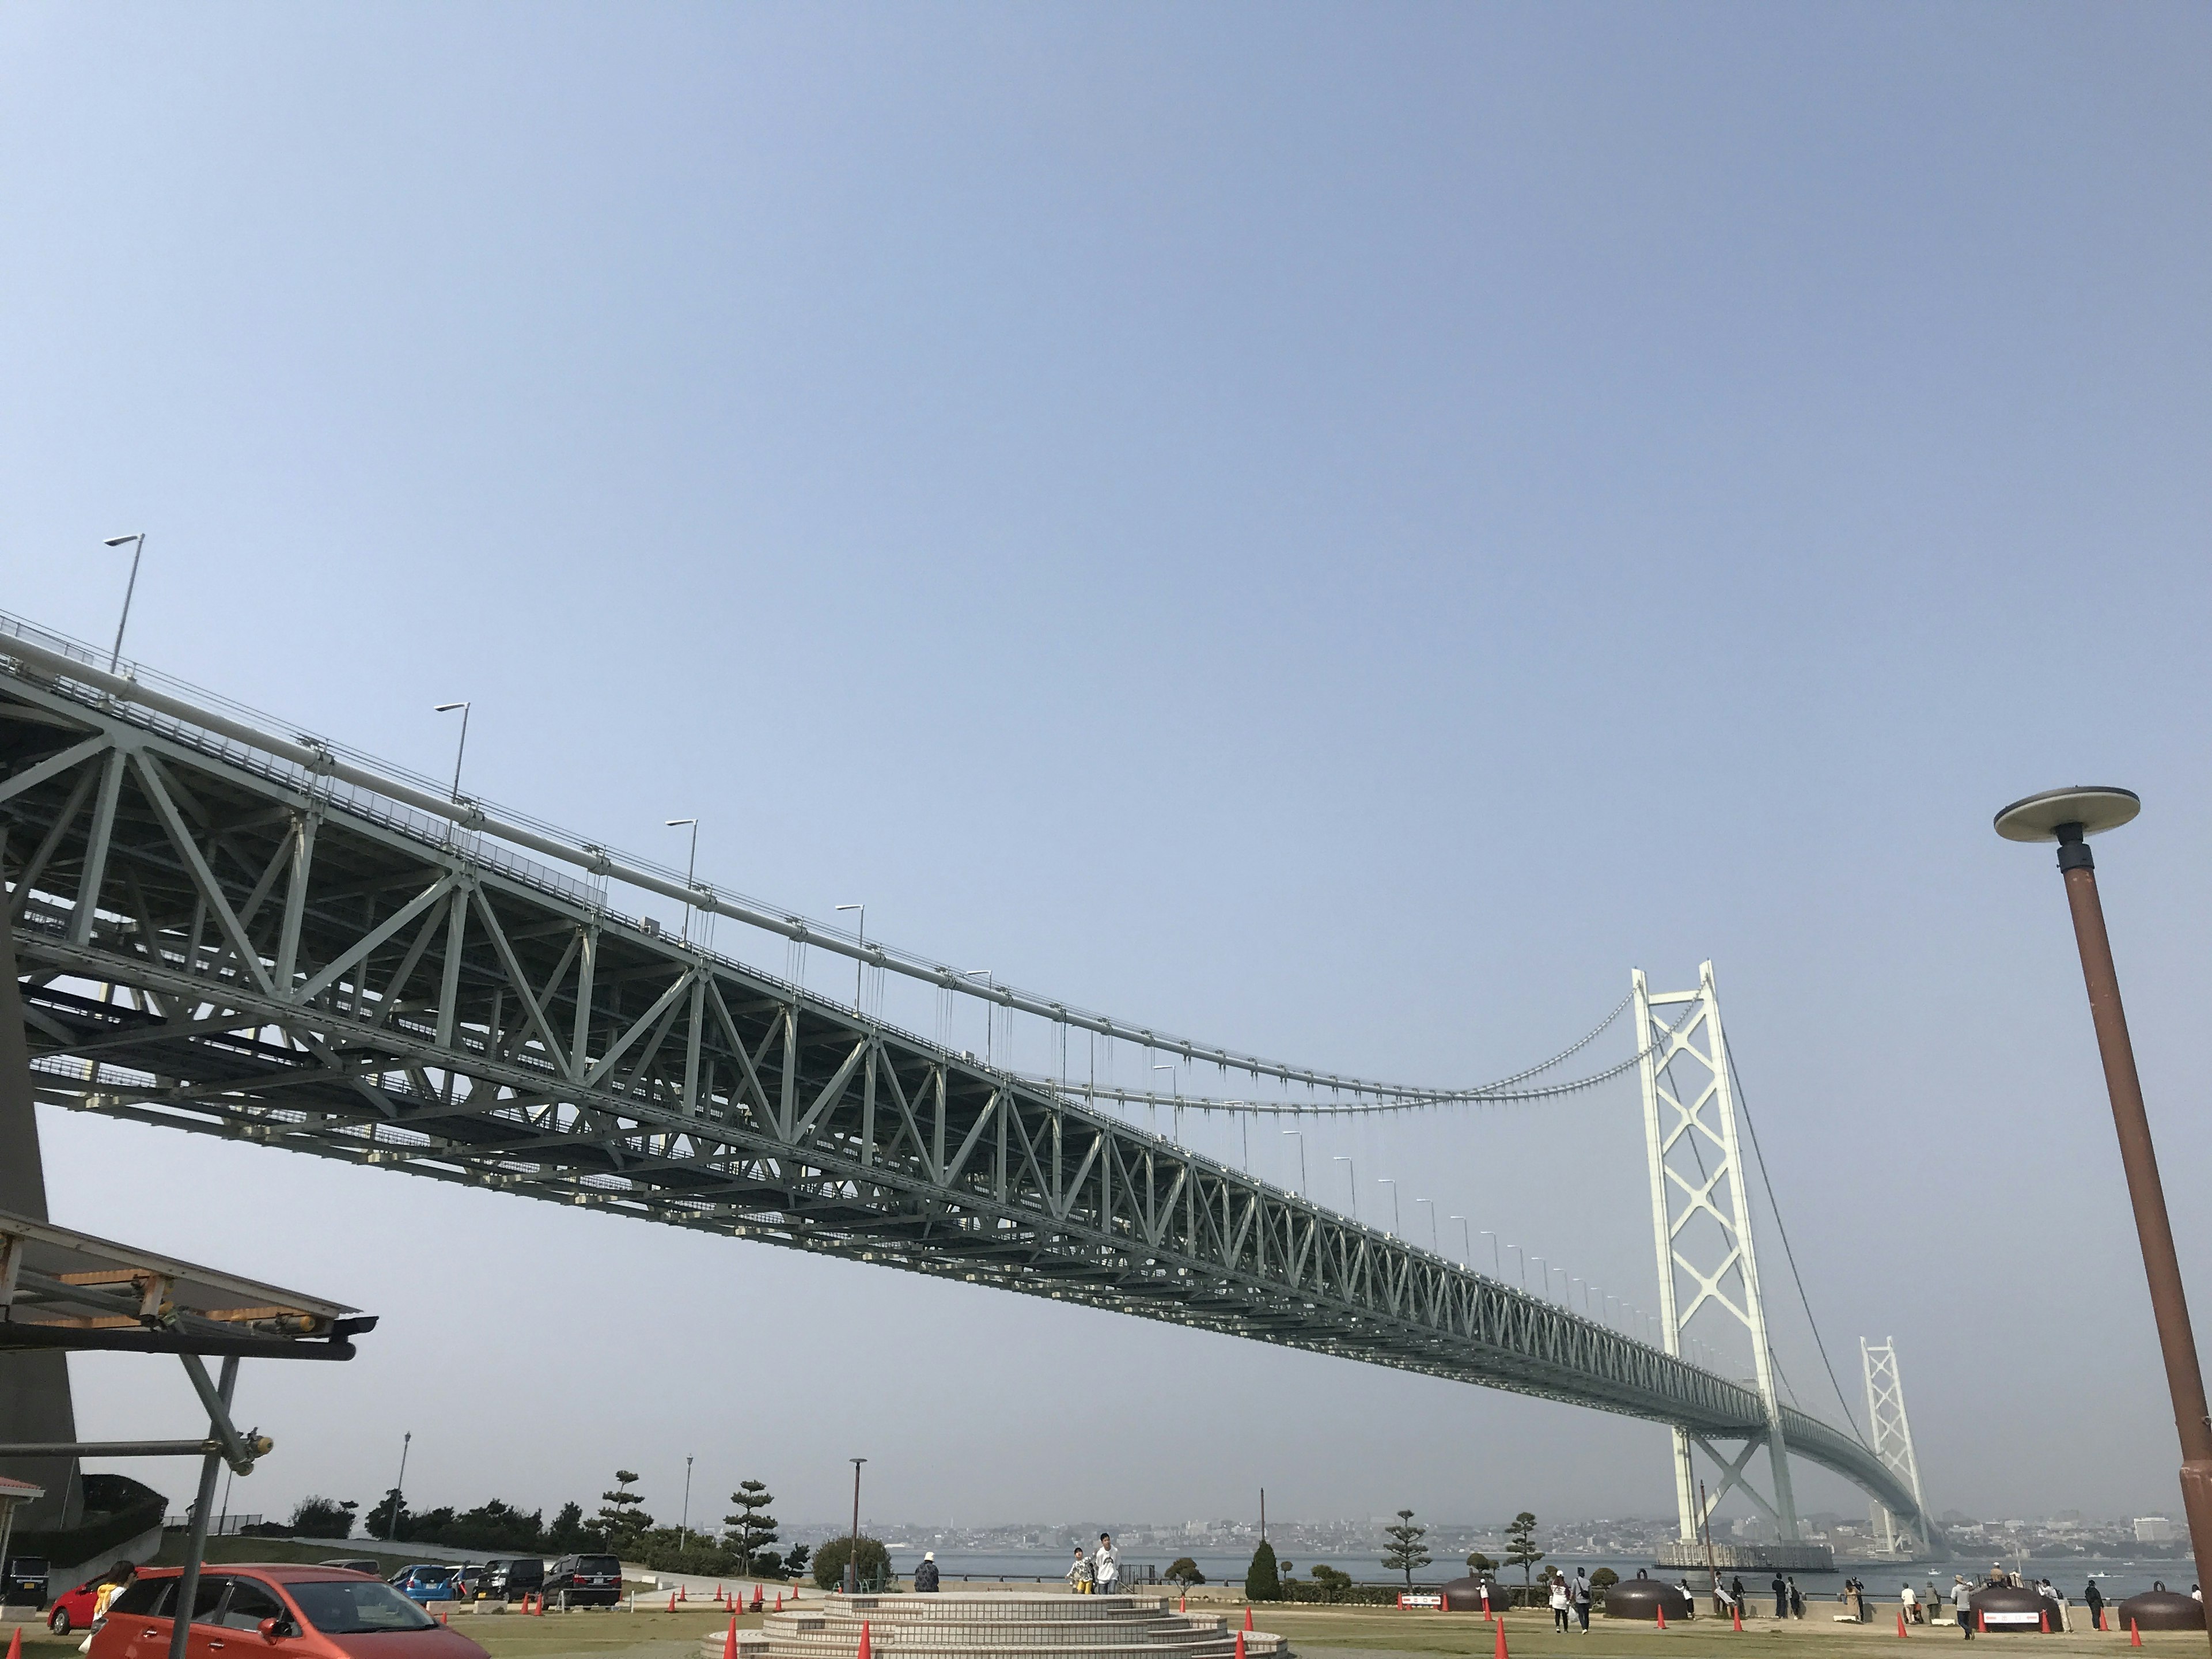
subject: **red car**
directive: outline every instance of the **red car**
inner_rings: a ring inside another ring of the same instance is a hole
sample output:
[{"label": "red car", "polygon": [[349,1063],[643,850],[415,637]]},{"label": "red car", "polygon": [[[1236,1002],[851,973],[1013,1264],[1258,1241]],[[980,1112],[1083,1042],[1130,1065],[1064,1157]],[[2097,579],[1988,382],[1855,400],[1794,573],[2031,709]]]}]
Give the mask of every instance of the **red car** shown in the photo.
[{"label": "red car", "polygon": [[[396,1589],[373,1576],[343,1570],[288,1564],[227,1564],[202,1571],[185,1649],[187,1659],[488,1659],[486,1649],[434,1620]],[[133,1584],[116,1597],[91,1640],[91,1659],[166,1659],[173,1627],[179,1569],[143,1570]]]},{"label": "red car", "polygon": [[104,1575],[90,1579],[56,1598],[48,1613],[47,1622],[54,1634],[65,1636],[76,1630],[87,1628],[93,1623],[94,1606],[99,1590],[106,1581]]}]

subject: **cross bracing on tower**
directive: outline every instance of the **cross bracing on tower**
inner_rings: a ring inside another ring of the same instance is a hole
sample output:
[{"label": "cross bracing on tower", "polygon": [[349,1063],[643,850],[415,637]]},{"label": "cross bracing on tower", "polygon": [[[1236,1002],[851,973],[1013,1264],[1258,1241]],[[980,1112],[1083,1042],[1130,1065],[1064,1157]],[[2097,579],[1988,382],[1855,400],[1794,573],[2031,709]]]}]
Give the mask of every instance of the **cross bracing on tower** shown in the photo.
[{"label": "cross bracing on tower", "polygon": [[[825,930],[463,799],[142,671],[111,676],[73,641],[0,623],[0,843],[40,1097],[50,1103],[1048,1297],[1632,1414],[1716,1439],[1761,1431],[1778,1418],[1760,1391],[1100,1112],[1066,1082],[1022,1077],[618,911],[607,884],[618,881],[1001,1008],[1310,1090],[1414,1105],[1447,1105],[1481,1091],[1367,1082],[1165,1036]],[[1778,1413],[1789,1446],[1902,1507],[1896,1475],[1852,1436],[1787,1405]]]}]

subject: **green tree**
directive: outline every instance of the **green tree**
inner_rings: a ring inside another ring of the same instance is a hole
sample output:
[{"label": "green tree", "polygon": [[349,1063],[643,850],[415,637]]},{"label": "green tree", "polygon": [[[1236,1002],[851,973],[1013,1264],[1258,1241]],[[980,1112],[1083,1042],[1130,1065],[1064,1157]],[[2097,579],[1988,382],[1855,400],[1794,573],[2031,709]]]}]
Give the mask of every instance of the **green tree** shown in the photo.
[{"label": "green tree", "polygon": [[1166,1570],[1164,1576],[1167,1582],[1186,1587],[1202,1584],[1208,1582],[1192,1558],[1183,1557],[1176,1559]]},{"label": "green tree", "polygon": [[740,1572],[750,1573],[754,1555],[779,1540],[778,1523],[767,1509],[776,1500],[762,1482],[753,1480],[741,1480],[739,1489],[730,1495],[737,1510],[725,1517],[726,1543],[738,1556]]},{"label": "green tree", "polygon": [[1478,1551],[1468,1553],[1467,1564],[1471,1573],[1477,1575],[1495,1571],[1498,1563],[1486,1554]]},{"label": "green tree", "polygon": [[1276,1555],[1271,1545],[1262,1539],[1256,1548],[1248,1569],[1244,1583],[1246,1599],[1254,1601],[1274,1601],[1283,1599]]},{"label": "green tree", "polygon": [[340,1502],[318,1495],[310,1495],[299,1501],[291,1514],[289,1526],[294,1534],[320,1539],[342,1540],[350,1537],[357,1504],[351,1501]]},{"label": "green tree", "polygon": [[1383,1528],[1388,1540],[1382,1553],[1382,1565],[1386,1570],[1401,1571],[1410,1588],[1413,1571],[1430,1564],[1431,1558],[1425,1544],[1425,1527],[1413,1524],[1413,1510],[1405,1509],[1397,1511],[1398,1522]]},{"label": "green tree", "polygon": [[602,1505],[596,1517],[597,1529],[605,1537],[609,1551],[619,1554],[634,1548],[638,1539],[654,1525],[652,1516],[642,1510],[641,1495],[629,1488],[640,1478],[637,1472],[617,1470],[617,1488],[602,1493]]},{"label": "green tree", "polygon": [[[388,1490],[384,1498],[369,1510],[364,1521],[366,1535],[372,1540],[409,1540],[413,1536],[410,1524],[412,1517],[405,1505],[400,1490],[397,1487]],[[396,1527],[394,1522],[395,1509],[397,1512]]]},{"label": "green tree", "polygon": [[1590,1583],[1593,1590],[1601,1593],[1620,1581],[1620,1575],[1613,1570],[1608,1567],[1600,1567],[1590,1575]]},{"label": "green tree", "polygon": [[1321,1589],[1324,1601],[1333,1603],[1338,1601],[1353,1583],[1350,1575],[1324,1564],[1316,1564],[1309,1570],[1310,1575]]},{"label": "green tree", "polygon": [[595,1540],[585,1522],[580,1504],[572,1501],[562,1505],[544,1534],[544,1548],[556,1554],[570,1553],[582,1549]]},{"label": "green tree", "polygon": [[1530,1587],[1531,1569],[1545,1559],[1545,1553],[1535,1548],[1533,1541],[1538,1522],[1533,1512],[1523,1510],[1505,1528],[1508,1543],[1506,1559],[1509,1564],[1522,1565],[1524,1573],[1524,1589]]},{"label": "green tree", "polygon": [[795,1580],[808,1571],[811,1550],[809,1546],[802,1542],[793,1545],[784,1559],[784,1571]]},{"label": "green tree", "polygon": [[883,1542],[864,1535],[859,1540],[856,1552],[850,1536],[842,1536],[823,1545],[814,1555],[812,1570],[817,1586],[826,1590],[838,1587],[848,1559],[855,1562],[857,1578],[863,1586],[886,1581],[890,1572],[888,1552]]}]

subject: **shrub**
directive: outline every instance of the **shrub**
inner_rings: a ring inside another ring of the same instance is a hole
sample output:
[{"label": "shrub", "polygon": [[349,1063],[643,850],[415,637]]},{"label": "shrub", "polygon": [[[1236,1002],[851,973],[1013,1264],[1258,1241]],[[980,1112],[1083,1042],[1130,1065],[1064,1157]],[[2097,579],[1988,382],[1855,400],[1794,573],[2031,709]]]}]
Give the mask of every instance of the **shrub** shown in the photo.
[{"label": "shrub", "polygon": [[813,1556],[813,1576],[817,1587],[826,1590],[839,1587],[848,1559],[855,1562],[858,1577],[862,1584],[887,1581],[890,1571],[887,1549],[881,1541],[863,1535],[858,1541],[857,1553],[848,1535],[824,1543]]},{"label": "shrub", "polygon": [[311,1494],[300,1500],[290,1515],[289,1529],[295,1535],[341,1540],[350,1537],[354,1523],[355,1504]]}]

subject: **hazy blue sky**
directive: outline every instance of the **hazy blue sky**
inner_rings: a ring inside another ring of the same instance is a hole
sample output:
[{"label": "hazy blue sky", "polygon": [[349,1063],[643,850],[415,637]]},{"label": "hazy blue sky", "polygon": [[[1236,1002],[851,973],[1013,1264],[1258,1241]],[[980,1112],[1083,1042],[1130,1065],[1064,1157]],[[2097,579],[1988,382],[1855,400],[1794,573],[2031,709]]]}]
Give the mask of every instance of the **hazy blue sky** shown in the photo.
[{"label": "hazy blue sky", "polygon": [[[2202,6],[15,7],[0,22],[0,607],[104,640],[125,576],[102,536],[149,532],[131,646],[150,663],[427,770],[452,753],[431,703],[470,696],[475,788],[613,843],[681,856],[663,818],[698,814],[711,878],[814,914],[865,900],[872,933],[1097,1007],[1330,1066],[1439,1082],[1493,1077],[1580,1034],[1645,969],[1672,986],[1710,957],[1808,1287],[1856,1405],[1858,1336],[1898,1338],[1932,1504],[1982,1514],[2170,1510],[2177,1453],[2059,886],[2048,855],[1991,836],[1996,806],[2054,783],[2125,782],[2148,804],[2100,866],[2188,1270],[2212,1319],[2207,836],[2212,16]],[[233,1506],[278,1511],[308,1489],[369,1499],[412,1429],[417,1503],[594,1494],[621,1463],[665,1516],[696,1452],[699,1517],[742,1475],[769,1480],[787,1517],[836,1514],[851,1453],[870,1455],[870,1511],[908,1517],[1246,1515],[1263,1483],[1278,1514],[1663,1513],[1672,1503],[1663,1432],[1588,1413],[470,1192],[47,1114],[56,1217],[353,1300],[386,1316],[353,1366],[246,1373],[242,1407],[282,1443]],[[1558,1107],[1316,1133],[1311,1147],[1421,1196],[1647,1304],[1653,1272],[1633,1091],[1618,1086]],[[87,1432],[191,1431],[181,1381],[120,1360],[79,1366]],[[1816,1410],[1826,1391],[1770,1232],[1769,1284],[1793,1383]],[[1857,1503],[1808,1471],[1807,1507]],[[1294,1176],[1279,1136],[1254,1166]]]}]

